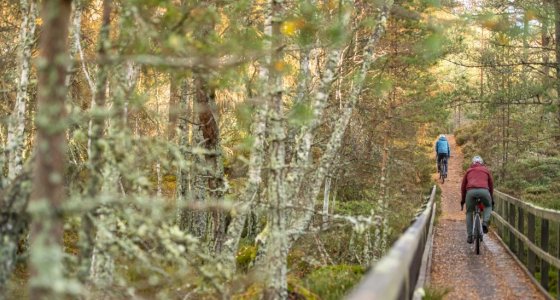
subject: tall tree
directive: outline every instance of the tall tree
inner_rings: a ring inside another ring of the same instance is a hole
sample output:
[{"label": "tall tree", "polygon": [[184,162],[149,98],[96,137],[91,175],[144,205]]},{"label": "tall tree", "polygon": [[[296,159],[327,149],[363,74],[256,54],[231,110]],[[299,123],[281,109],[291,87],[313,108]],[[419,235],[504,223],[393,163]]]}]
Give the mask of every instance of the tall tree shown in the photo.
[{"label": "tall tree", "polygon": [[60,209],[65,197],[64,184],[65,158],[66,160],[65,119],[64,104],[66,97],[65,79],[68,59],[66,52],[69,19],[71,10],[71,0],[45,0],[42,7],[43,28],[40,39],[40,48],[41,54],[38,66],[38,113],[36,121],[37,130],[36,159],[34,169],[33,188],[30,211],[32,215],[30,239],[30,264],[32,275],[30,282],[30,297],[36,299],[51,299],[61,297],[60,292],[61,285],[52,284],[63,279],[63,252],[62,248],[63,222]]},{"label": "tall tree", "polygon": [[[19,63],[19,76],[17,84],[16,103],[12,115],[8,124],[7,150],[8,154],[8,181],[12,180],[21,173],[23,166],[23,157],[25,130],[25,126],[27,118],[27,106],[29,102],[29,92],[31,68],[31,63],[32,47],[34,43],[37,11],[37,5],[35,0],[23,0],[20,2],[21,8],[22,19],[20,27],[19,44],[20,49],[18,57]],[[0,187],[3,185],[0,179]]]},{"label": "tall tree", "polygon": [[[105,109],[107,95],[108,73],[108,67],[105,62],[110,41],[109,37],[111,16],[112,0],[104,0],[103,5],[102,22],[98,39],[98,56],[101,63],[97,72],[95,88],[95,95],[91,107],[92,114],[90,140],[91,138],[91,144],[88,162],[90,174],[90,178],[87,190],[87,195],[90,201],[95,201],[99,194],[103,185],[103,177],[102,173],[105,167],[104,146],[102,140],[105,127],[105,116],[100,110]],[[98,246],[96,246],[98,238],[94,222],[95,213],[89,212],[82,217],[83,227],[81,259],[81,273],[82,281],[91,276],[95,279],[106,280],[101,278],[105,276],[103,269],[109,258],[106,258],[104,253],[100,251]],[[103,237],[100,237],[99,244],[103,244]],[[100,213],[100,219],[104,219],[103,213]]]}]

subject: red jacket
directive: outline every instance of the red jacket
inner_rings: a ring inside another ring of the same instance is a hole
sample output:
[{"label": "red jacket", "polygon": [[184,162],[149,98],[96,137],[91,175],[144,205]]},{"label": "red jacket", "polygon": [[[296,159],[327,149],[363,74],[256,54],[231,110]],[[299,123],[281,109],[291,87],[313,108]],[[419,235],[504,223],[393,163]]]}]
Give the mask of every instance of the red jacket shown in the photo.
[{"label": "red jacket", "polygon": [[467,190],[477,188],[484,188],[489,190],[491,197],[493,197],[493,180],[491,175],[488,169],[484,165],[480,164],[473,164],[466,172],[463,179],[461,188],[461,192],[462,196],[461,200],[462,204],[465,200]]}]

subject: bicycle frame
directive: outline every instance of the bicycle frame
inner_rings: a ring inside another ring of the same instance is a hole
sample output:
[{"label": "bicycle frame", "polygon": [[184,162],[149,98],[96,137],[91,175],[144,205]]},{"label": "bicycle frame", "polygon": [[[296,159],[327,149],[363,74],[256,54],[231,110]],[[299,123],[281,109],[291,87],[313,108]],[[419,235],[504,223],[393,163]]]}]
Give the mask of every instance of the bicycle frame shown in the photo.
[{"label": "bicycle frame", "polygon": [[444,157],[440,159],[439,160],[439,164],[438,173],[440,174],[440,178],[443,184],[447,175],[447,159],[448,158]]}]

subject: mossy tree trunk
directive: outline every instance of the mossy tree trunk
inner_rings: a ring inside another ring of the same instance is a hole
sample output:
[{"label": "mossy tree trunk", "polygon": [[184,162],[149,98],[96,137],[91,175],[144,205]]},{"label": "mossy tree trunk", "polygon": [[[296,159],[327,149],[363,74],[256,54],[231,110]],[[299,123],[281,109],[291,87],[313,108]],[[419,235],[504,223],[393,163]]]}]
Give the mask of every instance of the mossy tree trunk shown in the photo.
[{"label": "mossy tree trunk", "polygon": [[189,152],[189,147],[191,127],[189,121],[192,116],[192,100],[189,96],[189,80],[186,78],[181,80],[180,91],[178,125],[178,141],[179,153],[181,157],[181,161],[177,169],[177,174],[176,179],[177,185],[176,189],[177,217],[177,224],[181,230],[188,230],[192,221],[190,217],[191,211],[186,207],[187,201],[190,200],[192,188],[191,179],[192,177],[186,162],[191,160],[191,156]]},{"label": "mossy tree trunk", "polygon": [[66,284],[60,282],[63,278],[63,251],[62,247],[63,229],[63,222],[60,210],[65,197],[64,178],[66,156],[65,121],[65,109],[64,104],[66,97],[65,79],[67,67],[66,45],[68,34],[68,26],[72,3],[68,0],[44,0],[42,10],[43,26],[40,40],[41,62],[38,66],[38,113],[36,121],[37,131],[36,156],[30,210],[32,217],[30,239],[30,267],[32,275],[30,281],[30,298],[37,299],[53,299],[62,297],[60,287],[66,287]]},{"label": "mossy tree trunk", "polygon": [[[101,62],[96,77],[94,101],[91,106],[92,113],[90,138],[91,142],[88,164],[90,175],[89,183],[87,190],[88,201],[96,201],[103,185],[103,171],[105,168],[105,151],[107,150],[102,140],[105,127],[105,116],[102,112],[106,105],[108,78],[108,66]],[[96,218],[105,220],[102,214],[97,212],[87,212],[82,219],[83,231],[80,240],[82,247],[80,254],[80,276],[83,281],[90,277],[99,279],[102,277],[100,269],[105,263],[105,259],[101,257],[103,250],[99,248],[100,240],[94,224]],[[110,43],[109,35],[110,31],[110,21],[112,2],[111,0],[103,0],[103,6],[102,23],[99,34],[98,58],[102,61],[106,58]]]},{"label": "mossy tree trunk", "polygon": [[[25,126],[27,118],[27,106],[29,102],[29,92],[31,68],[31,58],[35,35],[37,11],[37,4],[35,0],[20,0],[22,19],[20,27],[19,42],[19,51],[18,55],[19,65],[19,74],[17,84],[16,99],[14,108],[8,124],[8,133],[6,149],[8,160],[8,182],[12,181],[17,176],[20,174],[23,168],[23,161],[25,130]],[[3,186],[0,178],[0,188]],[[4,169],[2,164],[0,169]]]},{"label": "mossy tree trunk", "polygon": [[554,5],[555,25],[555,52],[556,62],[555,66],[556,72],[556,85],[555,83],[557,93],[556,106],[557,129],[555,133],[555,140],[558,145],[560,145],[560,1],[555,0],[553,1]]}]

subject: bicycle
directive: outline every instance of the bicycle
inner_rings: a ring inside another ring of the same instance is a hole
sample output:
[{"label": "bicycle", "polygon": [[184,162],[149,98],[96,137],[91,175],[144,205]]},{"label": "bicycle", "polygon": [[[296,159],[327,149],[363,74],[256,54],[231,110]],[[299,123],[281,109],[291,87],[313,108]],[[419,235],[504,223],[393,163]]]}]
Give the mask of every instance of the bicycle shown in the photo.
[{"label": "bicycle", "polygon": [[480,253],[480,244],[483,240],[483,236],[484,234],[482,226],[482,219],[481,214],[484,209],[484,205],[482,203],[480,198],[476,198],[475,210],[473,216],[473,237],[475,245],[475,251],[478,256]]},{"label": "bicycle", "polygon": [[444,183],[447,176],[447,159],[448,158],[444,157],[440,159],[438,172],[440,175],[440,179],[442,183]]}]

